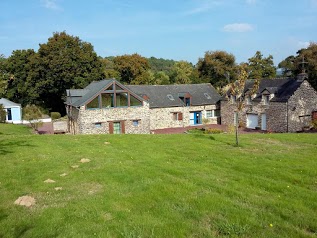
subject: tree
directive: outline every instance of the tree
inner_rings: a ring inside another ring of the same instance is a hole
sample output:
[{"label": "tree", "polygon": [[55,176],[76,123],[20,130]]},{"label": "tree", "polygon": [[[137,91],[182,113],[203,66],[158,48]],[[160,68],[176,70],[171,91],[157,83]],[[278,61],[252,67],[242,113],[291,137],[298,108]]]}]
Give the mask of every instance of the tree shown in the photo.
[{"label": "tree", "polygon": [[235,58],[233,54],[228,53],[224,51],[207,51],[204,56],[204,58],[199,58],[198,62],[196,66],[199,73],[199,77],[200,77],[202,81],[206,81],[217,87],[221,87],[236,79],[236,73],[235,66],[236,68]]},{"label": "tree", "polygon": [[0,122],[3,123],[5,122],[6,118],[6,112],[3,105],[1,103],[0,105]]},{"label": "tree", "polygon": [[253,79],[268,78],[272,78],[276,77],[276,69],[274,65],[273,58],[272,54],[265,58],[261,53],[260,51],[257,51],[254,56],[248,59],[248,64],[249,78]]},{"label": "tree", "polygon": [[178,61],[180,62],[176,62],[173,67],[172,70],[174,77],[174,83],[179,84],[187,84],[191,83],[191,78],[193,71],[193,65],[190,63],[186,61]]},{"label": "tree", "polygon": [[27,50],[17,50],[13,51],[12,55],[6,60],[5,65],[5,69],[7,73],[6,78],[7,84],[6,97],[9,99],[19,103],[23,105],[23,106],[29,103],[33,103],[34,98],[39,96],[38,94],[34,97],[30,97],[34,89],[34,82],[32,85],[32,78],[30,78],[33,69],[32,64],[33,59],[36,54],[32,48]]},{"label": "tree", "polygon": [[66,89],[71,88],[81,88],[86,86],[91,82],[95,80],[101,80],[104,76],[104,69],[101,60],[99,59],[94,51],[93,46],[89,43],[81,41],[78,37],[68,35],[66,32],[56,32],[49,38],[47,43],[41,44],[35,61],[34,62],[34,70],[32,76],[32,80],[36,82],[35,86],[40,98],[46,107],[51,111],[65,112],[64,101],[63,99],[66,93]]},{"label": "tree", "polygon": [[157,72],[154,74],[155,82],[156,85],[166,85],[170,84],[170,78],[164,71],[160,71],[158,72]]},{"label": "tree", "polygon": [[6,60],[7,60],[3,54],[0,54],[0,98],[3,97],[6,92],[7,88],[8,80],[8,74],[5,66],[6,64]]},{"label": "tree", "polygon": [[23,109],[23,119],[29,122],[32,128],[36,131],[38,130],[38,129],[42,124],[43,123],[39,120],[42,116],[42,113],[40,109],[36,105],[32,104],[33,105],[26,105]]},{"label": "tree", "polygon": [[104,67],[104,72],[105,78],[114,78],[120,81],[120,74],[116,69],[115,71],[114,57],[105,57],[107,58],[102,59],[102,63]]},{"label": "tree", "polygon": [[143,74],[145,72],[150,69],[149,63],[148,63],[147,59],[137,54],[131,54],[133,55],[128,55],[118,56],[114,58],[114,62],[115,66],[114,69],[118,71],[120,74],[121,81],[124,83],[129,84],[133,81],[139,76]]},{"label": "tree", "polygon": [[295,65],[294,64],[295,60],[295,56],[291,55],[293,56],[289,56],[278,64],[278,68],[282,69],[282,75],[287,77],[294,76]]},{"label": "tree", "polygon": [[[308,81],[317,91],[317,43],[310,43],[310,44],[306,49],[302,49],[298,51],[294,61],[294,67],[293,74],[296,75],[304,71],[308,74]],[[302,63],[303,61],[307,63]]]},{"label": "tree", "polygon": [[166,74],[170,74],[172,70],[173,66],[176,62],[177,61],[165,59],[161,58],[149,57],[148,60],[151,70],[155,73],[162,71],[166,73]]},{"label": "tree", "polygon": [[[246,96],[244,92],[245,88],[245,84],[248,77],[248,73],[247,71],[248,69],[246,64],[242,64],[238,66],[239,71],[237,80],[229,84],[227,88],[229,93],[228,92],[227,97],[228,95],[232,96],[235,100],[235,109],[234,113],[235,119],[235,130],[236,144],[238,147],[239,143],[238,133],[239,121],[239,115],[243,108],[244,108],[245,102],[245,96]],[[252,95],[255,94],[259,87],[260,79],[255,80],[255,81],[251,90],[248,95]]]},{"label": "tree", "polygon": [[134,79],[129,83],[136,85],[151,85],[155,84],[155,80],[154,73],[150,70],[146,70],[148,71],[141,72],[143,73],[139,75]]}]

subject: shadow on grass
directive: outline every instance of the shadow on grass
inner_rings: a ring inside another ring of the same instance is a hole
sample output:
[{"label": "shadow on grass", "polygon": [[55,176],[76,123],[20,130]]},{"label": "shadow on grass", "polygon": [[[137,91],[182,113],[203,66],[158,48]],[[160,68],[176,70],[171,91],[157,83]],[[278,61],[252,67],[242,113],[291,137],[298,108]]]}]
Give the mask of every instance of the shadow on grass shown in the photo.
[{"label": "shadow on grass", "polygon": [[34,147],[34,145],[29,144],[28,141],[12,141],[10,142],[2,140],[1,142],[0,140],[0,155],[5,155],[11,153],[13,153],[18,150],[19,147]]},{"label": "shadow on grass", "polygon": [[[236,138],[232,137],[230,140],[225,140],[224,138],[218,139],[220,138],[216,139],[213,135],[207,134],[197,133],[195,134],[190,134],[194,137],[198,139],[206,140],[210,140],[220,142],[218,143],[223,144],[234,147],[243,147],[243,146],[240,142],[238,146],[235,141],[232,141]],[[226,138],[228,139],[230,137]]]}]

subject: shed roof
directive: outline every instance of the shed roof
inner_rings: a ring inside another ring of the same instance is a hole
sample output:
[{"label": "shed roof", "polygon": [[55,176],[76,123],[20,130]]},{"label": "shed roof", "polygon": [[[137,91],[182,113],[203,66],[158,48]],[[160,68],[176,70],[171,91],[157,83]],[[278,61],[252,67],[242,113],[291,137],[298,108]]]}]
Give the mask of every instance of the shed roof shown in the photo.
[{"label": "shed roof", "polygon": [[0,100],[0,104],[1,104],[5,107],[21,107],[21,104],[18,104],[9,100],[5,98],[1,98]]}]

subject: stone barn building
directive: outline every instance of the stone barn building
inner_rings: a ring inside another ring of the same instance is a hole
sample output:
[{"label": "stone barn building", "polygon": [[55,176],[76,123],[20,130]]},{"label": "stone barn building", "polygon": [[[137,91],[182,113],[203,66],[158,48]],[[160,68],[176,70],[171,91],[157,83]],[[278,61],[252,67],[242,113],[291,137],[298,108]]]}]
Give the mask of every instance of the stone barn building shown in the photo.
[{"label": "stone barn building", "polygon": [[71,89],[66,91],[67,95],[66,107],[68,118],[68,128],[71,133],[76,134],[101,134],[105,133],[114,134],[147,134],[159,129],[183,127],[201,125],[205,117],[208,124],[218,124],[220,116],[219,104],[220,96],[210,84],[161,85],[124,85],[114,79],[106,79],[97,82],[93,82],[83,89]]}]

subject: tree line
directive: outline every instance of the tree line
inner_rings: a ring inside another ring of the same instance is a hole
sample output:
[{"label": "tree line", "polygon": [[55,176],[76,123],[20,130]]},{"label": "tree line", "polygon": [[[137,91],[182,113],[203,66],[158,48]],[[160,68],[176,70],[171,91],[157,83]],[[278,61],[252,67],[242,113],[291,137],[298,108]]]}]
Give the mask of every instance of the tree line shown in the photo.
[{"label": "tree line", "polygon": [[[210,83],[218,89],[238,79],[239,68],[244,67],[248,73],[248,78],[276,78],[276,70],[272,55],[265,57],[259,50],[245,63],[237,64],[234,55],[223,51],[207,51],[198,61],[195,65],[186,61],[176,61],[153,57],[147,58],[138,54],[103,57],[98,56],[90,43],[82,41],[79,37],[69,35],[65,32],[55,32],[45,44],[40,44],[37,52],[32,49],[16,50],[7,58],[0,54],[0,97],[5,97],[24,106],[30,104],[34,104],[51,111],[65,113],[64,101],[67,88],[83,88],[93,81],[97,81],[106,78],[115,78],[124,84],[173,84]],[[300,63],[303,55],[307,65],[310,83],[317,89],[317,46],[314,42],[308,48],[299,50],[296,56],[289,56],[277,66],[282,69],[283,76],[290,77],[296,75],[302,70]]]}]

